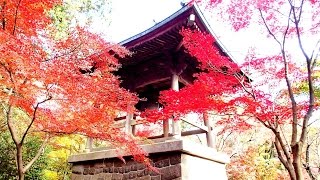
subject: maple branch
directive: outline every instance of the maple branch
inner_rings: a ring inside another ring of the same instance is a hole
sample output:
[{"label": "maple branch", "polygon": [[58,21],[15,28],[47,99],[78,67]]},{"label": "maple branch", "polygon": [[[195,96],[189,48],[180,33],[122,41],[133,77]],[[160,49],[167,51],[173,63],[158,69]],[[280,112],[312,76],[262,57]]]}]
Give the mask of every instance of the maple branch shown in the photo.
[{"label": "maple branch", "polygon": [[260,117],[255,116],[256,119],[260,122],[266,127],[269,129],[274,129],[269,125],[264,122],[264,121],[259,118]]},{"label": "maple branch", "polygon": [[14,14],[15,19],[14,20],[14,25],[12,35],[14,35],[16,30],[17,24],[18,15],[18,11],[20,4],[22,0],[19,0],[17,6],[16,7],[15,16]]},{"label": "maple branch", "polygon": [[[251,96],[252,96],[253,99],[256,99],[255,95],[252,89],[251,93],[249,89],[248,91],[248,88],[245,86],[244,81],[241,77],[244,77],[242,76],[238,73],[233,73],[231,74],[224,71],[218,68],[210,63],[208,63],[209,67],[216,71],[217,72],[218,72],[225,75],[230,75],[234,76],[243,88],[245,92],[246,92]],[[248,84],[250,84],[250,88],[253,89],[251,83]]]},{"label": "maple branch", "polygon": [[12,122],[12,105],[10,105],[9,104],[8,109],[5,113],[6,113],[6,118],[9,131],[11,135],[12,139],[16,146],[19,144],[18,139],[18,137],[16,133],[16,129]]},{"label": "maple branch", "polygon": [[[299,28],[299,23],[301,16],[302,10],[300,12],[298,17],[296,16],[295,9],[293,9],[293,14],[295,22],[295,27],[300,50],[304,56],[307,64],[307,72],[308,76],[307,78],[308,82],[309,98],[309,103],[308,110],[306,114],[303,119],[302,131],[301,132],[300,141],[303,145],[304,144],[306,137],[307,130],[306,129],[308,125],[308,122],[314,110],[314,91],[312,75],[312,65],[311,63],[312,59],[310,59],[305,50],[303,47],[302,42],[301,36]],[[302,0],[300,8],[302,9],[304,1]]]},{"label": "maple branch", "polygon": [[320,119],[317,119],[313,121],[308,124],[308,127],[312,125],[314,123],[320,120]]},{"label": "maple branch", "polygon": [[28,133],[36,118],[36,113],[38,109],[39,105],[40,105],[46,102],[47,101],[51,100],[52,98],[50,95],[49,97],[42,101],[37,103],[35,107],[34,108],[33,115],[31,121],[28,126],[24,133],[23,134],[22,138],[21,139],[20,144],[24,144],[23,143]]},{"label": "maple branch", "polygon": [[312,180],[316,180],[317,179],[313,173],[312,172],[310,168],[311,168],[310,165],[310,150],[311,144],[308,144],[306,148],[305,157],[306,155],[306,163],[304,165],[305,170],[306,170],[309,176]]},{"label": "maple branch", "polygon": [[238,81],[244,90],[246,92],[254,99],[256,100],[256,97],[253,90],[252,85],[253,84],[249,83],[250,89],[251,87],[251,92],[248,90],[244,83],[243,78],[241,81],[241,76],[236,73],[234,73],[234,76]]},{"label": "maple branch", "polygon": [[287,169],[289,169],[289,164],[287,160],[285,160],[284,156],[281,150],[282,149],[280,144],[277,138],[275,138],[275,142],[274,142],[278,156],[278,157],[281,162],[285,167]]},{"label": "maple branch", "polygon": [[[9,104],[8,106],[8,107],[7,111],[4,107],[4,109],[6,116],[7,123],[9,131],[11,135],[12,139],[16,146],[20,145],[19,144],[18,139],[17,133],[16,135],[17,131],[16,128],[12,122],[12,108],[13,108],[11,104],[10,105],[9,102],[9,98],[7,104]],[[11,96],[13,92],[13,91],[12,87],[9,92],[9,96]]]},{"label": "maple branch", "polygon": [[311,146],[314,142],[315,144],[315,141],[319,139],[320,131],[320,130],[314,135],[313,139],[309,140],[311,138],[308,138],[308,141],[307,146]]},{"label": "maple branch", "polygon": [[10,80],[13,84],[15,87],[15,84],[13,76],[11,71],[2,61],[0,64],[5,70],[5,71],[9,74]]},{"label": "maple branch", "polygon": [[287,26],[285,31],[283,35],[283,40],[281,45],[280,43],[282,58],[283,58],[284,68],[285,79],[288,91],[289,97],[290,98],[292,107],[291,106],[292,111],[292,115],[293,121],[292,126],[292,130],[291,145],[293,146],[297,141],[297,136],[298,132],[297,127],[298,123],[297,122],[297,105],[292,88],[292,86],[288,76],[288,64],[285,49],[286,35],[287,35],[290,24],[290,20],[289,20],[292,13],[294,14],[294,7],[292,6],[291,5],[288,17]]},{"label": "maple branch", "polygon": [[232,133],[232,131],[231,131],[226,135],[228,136],[222,137],[222,143],[221,147],[219,142],[218,148],[219,146],[220,151],[222,151],[226,141],[228,138]]},{"label": "maple branch", "polygon": [[299,16],[298,17],[298,21],[297,22],[299,23],[301,19],[302,15],[303,10],[302,12],[303,8],[304,0],[301,0],[301,3],[299,7],[300,7]]},{"label": "maple branch", "polygon": [[[58,135],[64,135],[68,134],[66,135],[74,134],[78,131],[80,130],[77,128],[73,130],[68,132],[64,131],[65,132],[59,131],[52,131],[54,130],[47,131],[49,130],[34,131],[35,132],[42,132]],[[80,133],[76,133],[80,135],[84,135],[86,134]]]},{"label": "maple branch", "polygon": [[42,143],[40,147],[37,152],[37,153],[34,157],[23,169],[23,173],[26,173],[38,158],[43,154],[44,150],[44,149],[46,146],[50,138],[51,137],[47,134],[46,133],[46,137],[45,139]]},{"label": "maple branch", "polygon": [[[320,39],[319,39],[316,44],[312,52],[310,59],[313,60],[312,65],[311,69],[312,67],[312,71],[313,70],[315,66],[319,55],[320,49],[319,43],[320,45]],[[319,46],[319,48],[317,49],[318,46]],[[316,52],[316,48],[317,50]]]},{"label": "maple branch", "polygon": [[[280,152],[282,148],[282,151],[284,154],[286,158],[286,163],[288,164],[289,161],[291,164],[292,158],[291,160],[291,156],[286,145],[283,141],[283,140],[279,131],[275,129],[271,129],[275,135],[276,136],[275,140],[276,138],[276,146],[279,146],[279,150]],[[283,156],[282,157],[283,159]]]},{"label": "maple branch", "polygon": [[[287,138],[284,136],[283,136],[286,144],[289,144]],[[281,133],[284,134],[284,131],[281,125],[280,127]],[[291,152],[290,149],[289,152]]]},{"label": "maple branch", "polygon": [[3,1],[3,4],[1,8],[2,22],[2,29],[5,30],[6,23],[5,16],[4,12],[6,12],[4,10],[6,5],[6,1]]},{"label": "maple branch", "polygon": [[280,42],[272,32],[267,24],[267,23],[262,13],[262,11],[263,10],[259,9],[260,17],[262,18],[264,25],[266,28],[268,32],[273,38],[280,46],[281,48],[281,43]]},{"label": "maple branch", "polygon": [[260,15],[263,21],[263,22],[269,33],[279,45],[280,47],[283,60],[284,64],[286,85],[287,85],[288,91],[292,106],[293,123],[292,124],[292,133],[291,144],[293,145],[296,143],[297,139],[297,132],[298,134],[297,127],[297,105],[294,96],[292,88],[291,83],[288,77],[288,66],[287,62],[285,49],[286,35],[287,35],[290,24],[290,19],[292,12],[294,15],[294,8],[295,7],[291,6],[288,17],[287,26],[283,36],[282,44],[271,31],[269,27],[266,22],[265,18],[263,16],[261,9],[259,9]]},{"label": "maple branch", "polygon": [[[287,15],[286,15],[277,9],[266,6],[263,7],[274,11],[283,16],[283,17],[287,17]],[[295,21],[293,21],[290,17],[290,21],[293,22]]]}]

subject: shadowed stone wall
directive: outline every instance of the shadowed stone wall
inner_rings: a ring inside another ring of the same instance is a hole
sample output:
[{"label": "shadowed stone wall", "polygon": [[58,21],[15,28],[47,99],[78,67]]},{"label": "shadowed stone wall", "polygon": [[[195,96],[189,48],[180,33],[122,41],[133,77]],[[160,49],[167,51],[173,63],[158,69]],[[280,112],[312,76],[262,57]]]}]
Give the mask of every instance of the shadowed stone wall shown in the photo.
[{"label": "shadowed stone wall", "polygon": [[129,179],[144,180],[181,180],[181,153],[177,152],[170,152],[172,153],[158,154],[154,154],[149,157],[152,161],[152,165],[158,169],[159,173],[150,170],[146,168],[144,164],[138,163],[127,157],[125,158],[126,164],[118,158],[113,158],[101,160],[93,161],[89,161],[77,163],[74,163],[72,169],[72,179],[75,180],[113,180],[125,180]]},{"label": "shadowed stone wall", "polygon": [[69,158],[69,162],[72,163],[72,180],[124,180],[128,179],[143,180],[213,180],[227,180],[225,165],[229,160],[227,156],[216,152],[211,148],[200,146],[180,140],[170,140],[142,146],[142,147],[148,154],[153,166],[159,170],[159,173],[149,170],[144,164],[138,163],[132,160],[131,156],[124,156],[125,163],[118,158],[117,157],[117,151],[113,149],[97,150],[92,152],[75,155]]}]

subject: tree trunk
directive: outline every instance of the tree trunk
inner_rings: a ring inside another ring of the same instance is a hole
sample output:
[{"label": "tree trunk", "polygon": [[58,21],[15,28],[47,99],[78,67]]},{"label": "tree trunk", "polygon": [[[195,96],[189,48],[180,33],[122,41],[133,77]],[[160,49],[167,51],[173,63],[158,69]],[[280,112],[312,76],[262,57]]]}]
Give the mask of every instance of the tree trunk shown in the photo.
[{"label": "tree trunk", "polygon": [[24,176],[25,176],[23,164],[22,150],[22,146],[21,144],[17,144],[16,147],[17,154],[16,155],[17,158],[16,158],[18,170],[18,179],[20,180],[24,180]]},{"label": "tree trunk", "polygon": [[296,177],[296,180],[303,180],[303,174],[302,169],[303,169],[302,165],[301,156],[301,150],[302,148],[300,143],[299,142],[297,143],[296,144],[292,146],[293,163],[293,164]]},{"label": "tree trunk", "polygon": [[293,168],[289,167],[289,169],[287,168],[289,175],[291,180],[297,180],[296,176],[295,171]]}]

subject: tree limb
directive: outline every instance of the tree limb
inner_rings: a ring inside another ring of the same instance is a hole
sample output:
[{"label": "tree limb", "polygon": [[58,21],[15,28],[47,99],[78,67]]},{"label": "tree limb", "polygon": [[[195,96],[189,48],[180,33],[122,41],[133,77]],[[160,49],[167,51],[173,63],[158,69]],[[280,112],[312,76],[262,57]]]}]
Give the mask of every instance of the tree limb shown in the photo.
[{"label": "tree limb", "polygon": [[50,100],[51,99],[53,98],[50,96],[49,97],[42,101],[37,103],[34,109],[33,114],[31,121],[28,126],[26,130],[25,130],[21,139],[20,143],[23,144],[24,141],[28,133],[36,118],[36,113],[38,109],[39,105],[43,104],[41,103],[45,103],[45,102]]},{"label": "tree limb", "polygon": [[23,173],[26,173],[28,170],[33,164],[41,155],[43,153],[44,149],[46,146],[50,138],[51,137],[47,134],[46,133],[46,137],[45,139],[42,143],[39,149],[38,150],[37,154],[35,156],[23,169]]},{"label": "tree limb", "polygon": [[14,17],[14,25],[12,33],[12,35],[14,35],[16,30],[17,25],[18,13],[19,7],[22,0],[19,0],[17,5],[16,8],[15,14]]}]

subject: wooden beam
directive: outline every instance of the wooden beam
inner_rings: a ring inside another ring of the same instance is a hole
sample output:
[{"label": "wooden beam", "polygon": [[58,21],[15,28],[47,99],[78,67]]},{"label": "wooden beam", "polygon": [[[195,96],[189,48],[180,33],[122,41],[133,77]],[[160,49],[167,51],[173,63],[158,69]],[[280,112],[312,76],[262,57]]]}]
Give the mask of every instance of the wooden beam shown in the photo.
[{"label": "wooden beam", "polygon": [[170,77],[164,77],[162,78],[149,80],[149,81],[143,83],[136,86],[135,89],[138,89],[144,87],[148,85],[157,83],[166,81],[170,80]]},{"label": "wooden beam", "polygon": [[211,125],[209,120],[208,113],[204,113],[203,115],[204,123],[208,130],[206,133],[206,135],[207,143],[208,147],[214,148],[214,137],[213,137]]},{"label": "wooden beam", "polygon": [[186,131],[181,133],[182,136],[187,136],[201,134],[206,133],[207,132],[201,129],[196,129],[198,130],[192,130]]},{"label": "wooden beam", "polygon": [[190,121],[191,120],[183,119],[181,120],[189,124],[202,130],[205,132],[208,132],[209,131],[207,126],[200,125]]}]

